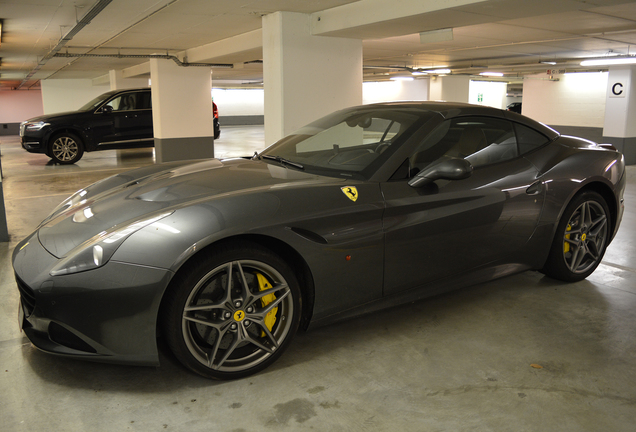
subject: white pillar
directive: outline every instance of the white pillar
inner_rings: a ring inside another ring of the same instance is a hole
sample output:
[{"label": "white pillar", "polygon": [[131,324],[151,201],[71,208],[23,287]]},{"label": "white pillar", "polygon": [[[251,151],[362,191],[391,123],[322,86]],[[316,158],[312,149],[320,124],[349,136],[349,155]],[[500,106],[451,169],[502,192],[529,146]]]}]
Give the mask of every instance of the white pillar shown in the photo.
[{"label": "white pillar", "polygon": [[135,88],[148,87],[149,85],[147,78],[123,78],[123,71],[119,70],[109,70],[110,90],[118,90]]},{"label": "white pillar", "polygon": [[608,77],[603,135],[604,141],[612,144],[623,153],[627,164],[632,165],[636,164],[636,121],[636,88],[632,84],[636,82],[636,66],[614,66],[610,68]]},{"label": "white pillar", "polygon": [[450,76],[439,76],[431,78],[430,85],[430,100],[437,101],[458,102],[465,103],[469,103],[469,98],[470,76]]},{"label": "white pillar", "polygon": [[277,12],[263,17],[263,44],[265,103],[265,145],[270,144],[310,122],[337,110],[362,103],[362,40],[315,36],[310,35],[310,15],[287,12]]},{"label": "white pillar", "polygon": [[155,141],[155,155],[158,163],[179,160],[200,159],[214,157],[213,119],[211,91],[211,69],[207,67],[181,67],[171,60],[161,59],[150,59],[154,135]]}]

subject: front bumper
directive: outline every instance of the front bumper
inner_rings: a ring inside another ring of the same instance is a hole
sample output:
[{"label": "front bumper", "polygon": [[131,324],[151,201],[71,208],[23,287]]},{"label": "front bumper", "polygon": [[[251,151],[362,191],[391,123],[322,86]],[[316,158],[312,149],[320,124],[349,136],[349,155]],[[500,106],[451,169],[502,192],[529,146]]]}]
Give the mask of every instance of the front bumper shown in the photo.
[{"label": "front bumper", "polygon": [[39,137],[29,136],[26,135],[21,137],[21,142],[22,148],[29,152],[34,153],[46,153],[46,147],[43,141],[43,137]]},{"label": "front bumper", "polygon": [[162,295],[173,274],[167,270],[112,261],[98,269],[70,275],[51,277],[47,273],[57,260],[42,247],[35,234],[19,244],[14,252],[13,263],[20,295],[20,326],[34,346],[46,352],[89,360],[124,364],[159,365],[156,338],[157,317]]}]

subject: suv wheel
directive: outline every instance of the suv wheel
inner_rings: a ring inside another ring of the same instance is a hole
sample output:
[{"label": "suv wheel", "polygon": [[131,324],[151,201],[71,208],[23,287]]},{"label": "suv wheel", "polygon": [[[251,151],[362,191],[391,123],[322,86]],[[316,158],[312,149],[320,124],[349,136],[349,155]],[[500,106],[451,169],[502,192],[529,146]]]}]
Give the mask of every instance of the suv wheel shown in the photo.
[{"label": "suv wheel", "polygon": [[71,133],[64,133],[55,136],[52,140],[49,151],[49,155],[57,164],[72,164],[80,160],[84,152],[83,145],[80,139],[75,135]]}]

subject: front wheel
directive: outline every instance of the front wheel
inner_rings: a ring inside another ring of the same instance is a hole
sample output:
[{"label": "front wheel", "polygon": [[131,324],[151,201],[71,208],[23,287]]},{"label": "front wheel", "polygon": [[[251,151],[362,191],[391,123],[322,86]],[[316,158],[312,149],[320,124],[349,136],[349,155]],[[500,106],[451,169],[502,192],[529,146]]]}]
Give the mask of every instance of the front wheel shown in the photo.
[{"label": "front wheel", "polygon": [[299,286],[294,273],[282,259],[268,251],[249,244],[219,249],[214,255],[197,258],[176,276],[165,299],[162,320],[167,343],[179,361],[190,369],[208,378],[221,379],[232,379],[244,377],[263,370],[275,361],[289,345],[298,328],[301,310],[301,298]]},{"label": "front wheel", "polygon": [[601,262],[610,238],[610,213],[606,202],[602,196],[595,192],[587,191],[575,197],[567,207],[558,226],[548,259],[542,272],[553,278],[569,282],[575,282],[586,278],[594,271]]},{"label": "front wheel", "polygon": [[54,136],[50,148],[49,155],[57,164],[72,164],[80,160],[83,155],[83,145],[80,139],[76,135],[69,133],[65,133]]}]

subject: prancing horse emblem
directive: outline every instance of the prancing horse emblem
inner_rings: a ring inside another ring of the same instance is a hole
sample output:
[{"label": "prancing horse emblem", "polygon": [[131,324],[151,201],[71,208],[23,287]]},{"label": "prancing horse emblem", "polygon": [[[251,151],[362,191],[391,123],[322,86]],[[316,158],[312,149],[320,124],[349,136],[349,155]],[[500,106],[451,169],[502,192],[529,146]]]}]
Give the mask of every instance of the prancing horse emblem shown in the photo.
[{"label": "prancing horse emblem", "polygon": [[350,186],[346,186],[341,188],[342,192],[350,199],[355,202],[358,198],[358,192],[356,188],[357,187]]}]

